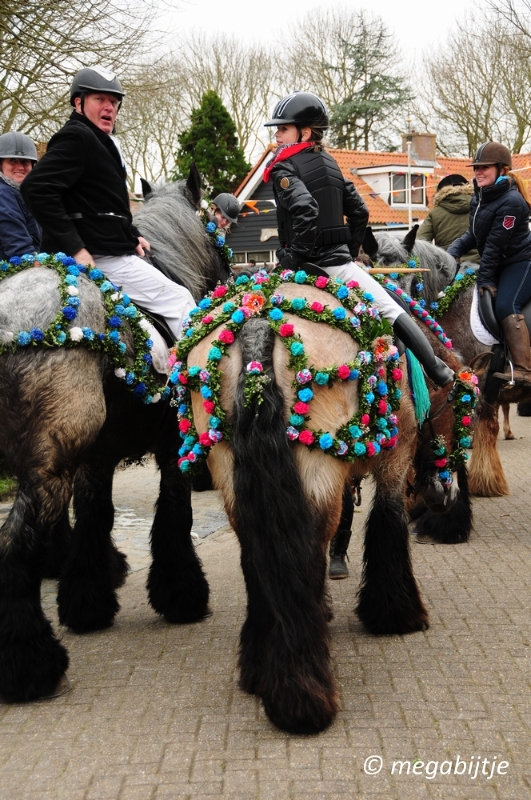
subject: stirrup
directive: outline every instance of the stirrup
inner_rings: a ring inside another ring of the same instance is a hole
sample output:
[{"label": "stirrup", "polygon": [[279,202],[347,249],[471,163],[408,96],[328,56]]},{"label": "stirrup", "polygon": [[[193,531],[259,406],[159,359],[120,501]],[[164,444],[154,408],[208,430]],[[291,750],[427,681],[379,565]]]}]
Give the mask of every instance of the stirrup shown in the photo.
[{"label": "stirrup", "polygon": [[514,369],[512,361],[509,360],[508,363],[510,371],[510,377],[508,373],[501,373],[497,372],[493,373],[493,377],[497,379],[508,383],[509,386],[514,386],[516,382],[514,376]]}]

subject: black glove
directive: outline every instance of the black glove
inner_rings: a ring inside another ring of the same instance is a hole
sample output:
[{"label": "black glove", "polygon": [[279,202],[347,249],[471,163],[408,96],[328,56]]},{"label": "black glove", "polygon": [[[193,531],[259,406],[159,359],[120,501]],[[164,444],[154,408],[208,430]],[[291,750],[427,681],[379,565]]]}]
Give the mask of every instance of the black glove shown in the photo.
[{"label": "black glove", "polygon": [[296,271],[299,267],[301,263],[300,259],[295,259],[292,254],[289,248],[282,248],[277,251],[277,257],[279,262],[283,269],[288,269]]},{"label": "black glove", "polygon": [[484,293],[484,291],[488,291],[494,300],[496,298],[497,294],[497,287],[494,285],[484,285],[486,286],[482,286],[478,287],[478,291],[481,298],[482,297]]}]

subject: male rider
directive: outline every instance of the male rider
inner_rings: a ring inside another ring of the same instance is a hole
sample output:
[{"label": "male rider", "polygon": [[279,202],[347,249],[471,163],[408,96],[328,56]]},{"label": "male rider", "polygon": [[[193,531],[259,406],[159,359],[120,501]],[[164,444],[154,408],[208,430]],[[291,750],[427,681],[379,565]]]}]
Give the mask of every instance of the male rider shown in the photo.
[{"label": "male rider", "polygon": [[120,286],[131,300],[147,310],[163,316],[176,339],[180,336],[183,322],[196,303],[188,290],[172,281],[141,257],[150,246],[133,225],[125,177],[126,172],[118,146],[112,135],[124,94],[118,78],[112,71],[97,66],[80,70],[74,78],[70,92],[70,103],[75,108],[65,126],[48,142],[47,151],[24,181],[21,190],[27,205],[43,229],[42,249],[48,252],[61,251],[73,256],[79,263],[96,266],[114,283]]}]

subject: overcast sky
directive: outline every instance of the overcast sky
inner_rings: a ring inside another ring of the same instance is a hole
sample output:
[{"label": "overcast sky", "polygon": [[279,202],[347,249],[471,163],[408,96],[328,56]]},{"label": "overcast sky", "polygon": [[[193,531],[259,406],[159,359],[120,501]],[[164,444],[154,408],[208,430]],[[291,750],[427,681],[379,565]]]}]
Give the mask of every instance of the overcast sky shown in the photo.
[{"label": "overcast sky", "polygon": [[289,26],[295,24],[312,8],[337,8],[342,6],[357,10],[366,9],[383,19],[390,31],[394,33],[404,52],[412,56],[427,47],[445,39],[456,20],[463,18],[467,11],[473,11],[476,0],[445,0],[441,3],[427,2],[419,0],[373,0],[347,5],[335,0],[301,0],[297,2],[262,3],[251,0],[182,0],[178,11],[171,12],[168,21],[176,32],[194,29],[203,30],[207,33],[233,33],[239,37],[274,42],[276,32],[289,32]]}]

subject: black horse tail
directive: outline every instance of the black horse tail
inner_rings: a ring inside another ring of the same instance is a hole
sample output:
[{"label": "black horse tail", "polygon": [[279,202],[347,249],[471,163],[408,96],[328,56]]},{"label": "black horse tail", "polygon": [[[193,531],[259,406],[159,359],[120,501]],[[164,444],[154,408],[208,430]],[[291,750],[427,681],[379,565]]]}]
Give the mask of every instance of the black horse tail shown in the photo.
[{"label": "black horse tail", "polygon": [[[331,703],[323,719],[322,706],[308,708],[303,700],[305,722],[298,732],[308,732],[326,727],[335,712],[335,701],[330,699],[334,684],[329,668],[327,632],[328,609],[324,593],[326,564],[324,542],[319,541],[325,526],[305,489],[294,447],[286,436],[287,403],[273,367],[273,351],[275,336],[267,321],[254,318],[245,323],[239,337],[244,365],[237,384],[233,418],[232,445],[234,464],[234,514],[242,551],[241,559],[248,592],[248,618],[242,630],[240,645],[241,684],[244,689],[262,696],[266,711],[280,728],[294,730],[292,721],[283,718],[282,706],[285,693],[299,699],[301,686]],[[261,361],[264,376],[269,379],[260,394],[246,400],[246,364],[252,361]],[[289,685],[276,686],[274,676],[287,671],[293,678]],[[291,376],[286,372],[285,388],[291,389]]]}]

